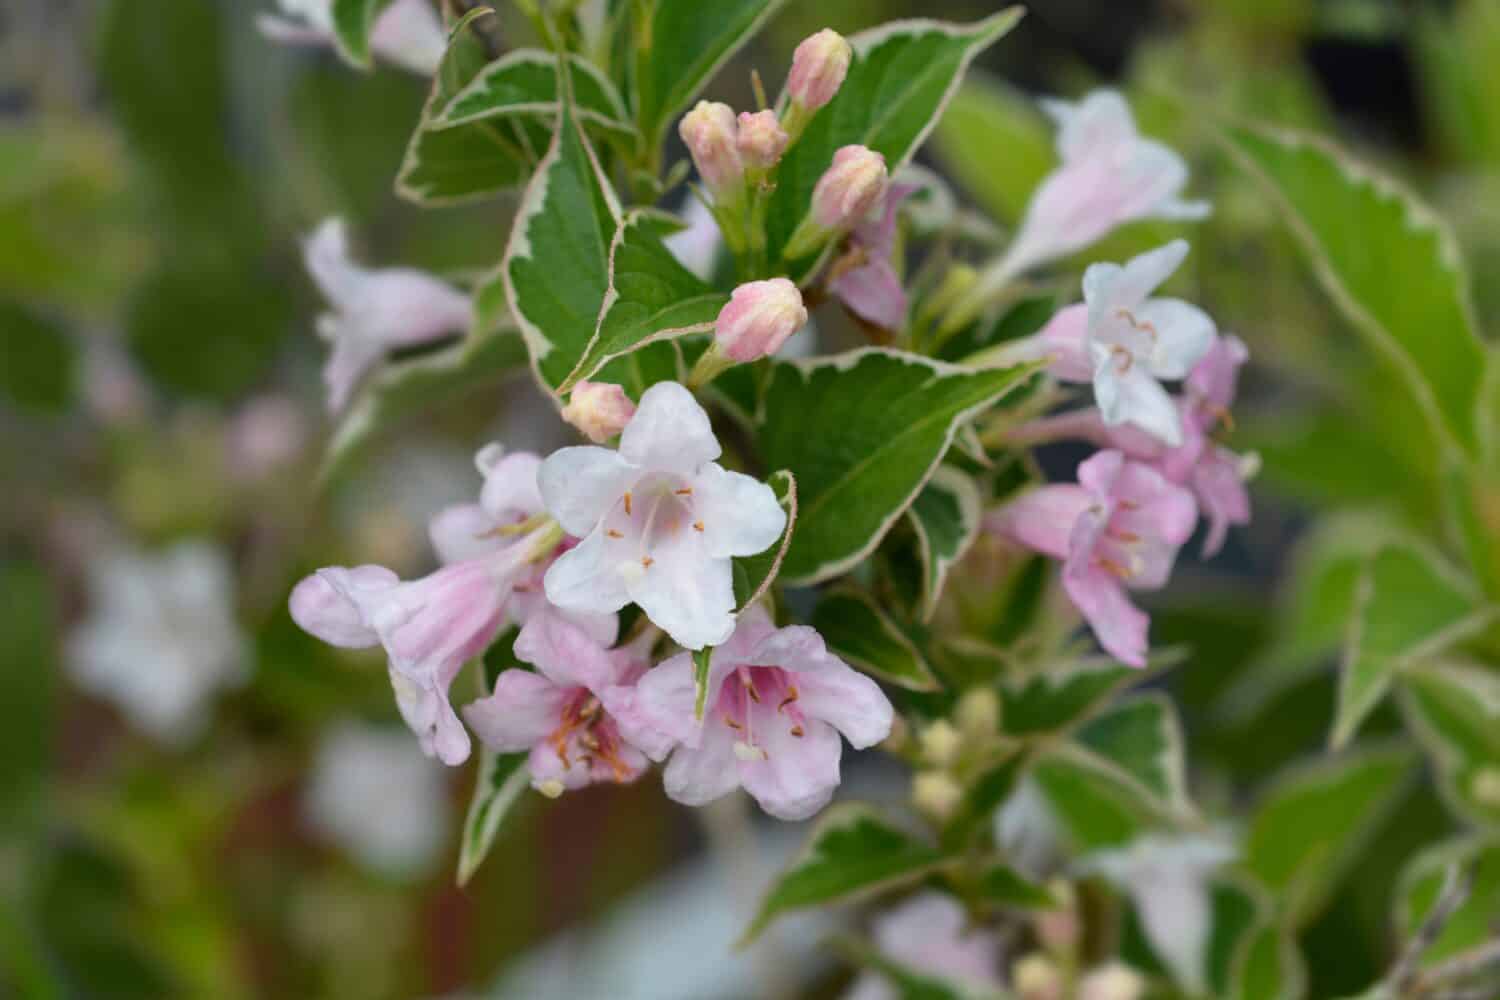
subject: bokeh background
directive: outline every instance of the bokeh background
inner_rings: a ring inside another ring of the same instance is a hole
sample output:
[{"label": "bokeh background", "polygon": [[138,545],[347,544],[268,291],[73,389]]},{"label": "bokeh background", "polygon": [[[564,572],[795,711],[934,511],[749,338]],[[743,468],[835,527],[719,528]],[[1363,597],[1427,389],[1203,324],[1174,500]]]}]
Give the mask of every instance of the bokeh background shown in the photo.
[{"label": "bokeh background", "polygon": [[[727,808],[693,815],[666,802],[656,781],[521,804],[474,882],[454,888],[455,837],[474,772],[429,766],[398,724],[379,655],[341,655],[299,632],[284,611],[290,584],[318,564],[380,562],[412,574],[429,567],[424,518],[477,488],[469,456],[486,439],[540,449],[569,439],[523,381],[488,385],[398,429],[325,487],[316,475],[326,433],[313,319],[322,306],[301,265],[299,239],[330,214],[346,217],[366,262],[420,266],[461,282],[499,259],[514,201],[423,211],[396,198],[391,183],[426,92],[423,81],[395,70],[354,73],[328,51],[278,47],[254,28],[272,0],[0,0],[0,967],[0,996],[396,997],[464,993],[515,997],[837,995],[843,973],[816,949],[818,927],[793,924],[751,954],[727,954],[746,907],[800,832]],[[1305,526],[1332,511],[1373,511],[1423,526],[1438,510],[1438,473],[1395,384],[1332,310],[1263,194],[1233,168],[1212,139],[1215,116],[1239,115],[1320,130],[1412,184],[1457,228],[1489,328],[1500,311],[1500,4],[1493,0],[1036,0],[1022,26],[987,54],[922,158],[951,176],[967,209],[1006,227],[1052,159],[1050,131],[1027,97],[1112,84],[1127,90],[1145,131],[1178,147],[1195,164],[1191,194],[1214,199],[1216,216],[1191,231],[1193,296],[1250,344],[1256,361],[1238,443],[1262,452],[1256,520],[1212,567],[1192,566],[1159,602],[1158,639],[1193,642],[1197,654],[1170,681],[1184,703],[1200,800],[1226,812],[1279,764],[1322,746],[1334,689],[1326,658],[1284,663],[1257,655],[1290,600],[1282,582]],[[798,39],[826,25],[849,33],[896,16],[982,17],[997,5],[956,0],[823,0],[791,4],[715,83],[714,95],[747,105],[752,66],[776,87]],[[1384,962],[1386,901],[1377,880],[1354,880],[1307,936],[1344,960],[1313,965],[1311,996],[1339,995],[1374,979]],[[1395,864],[1449,824],[1428,791],[1383,830],[1366,865]],[[87,677],[65,666],[89,640],[135,657],[130,677]],[[905,777],[870,762],[850,769],[850,793],[901,798]],[[1115,236],[1096,256],[1120,260],[1175,231],[1140,225]],[[179,573],[180,600],[165,608],[132,593],[131,579]],[[525,22],[502,8],[507,39],[528,43]]]}]

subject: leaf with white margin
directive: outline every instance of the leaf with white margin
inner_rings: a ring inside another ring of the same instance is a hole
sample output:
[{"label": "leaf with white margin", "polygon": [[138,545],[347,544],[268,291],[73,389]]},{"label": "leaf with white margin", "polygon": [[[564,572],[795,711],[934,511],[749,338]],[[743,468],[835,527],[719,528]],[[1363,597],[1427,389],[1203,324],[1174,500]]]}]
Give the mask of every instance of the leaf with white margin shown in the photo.
[{"label": "leaf with white margin", "polygon": [[[428,125],[431,130],[440,131],[503,117],[528,116],[553,123],[558,116],[557,60],[551,53],[535,49],[517,49],[492,62],[451,98]],[[611,81],[591,63],[577,55],[570,55],[577,118],[584,123],[624,136],[634,136],[635,130],[623,102]]]},{"label": "leaf with white margin", "polygon": [[632,68],[638,124],[647,148],[658,148],[673,117],[687,108],[693,99],[725,63],[758,32],[767,20],[784,4],[786,0],[657,0],[649,6],[649,22],[639,27],[640,36],[649,42],[649,49],[635,48],[636,62]]},{"label": "leaf with white margin", "polygon": [[450,100],[481,73],[489,60],[486,46],[470,27],[478,17],[495,16],[490,8],[478,8],[457,21],[449,32],[448,47],[434,77],[420,120],[408,144],[395,184],[398,196],[426,207],[460,204],[486,198],[523,184],[547,141],[546,125],[532,118],[478,123],[470,127],[435,131],[430,126]]},{"label": "leaf with white margin", "polygon": [[[908,162],[935,126],[973,58],[1011,30],[1023,14],[1022,7],[1011,7],[973,24],[961,25],[923,19],[897,20],[849,38],[854,55],[846,79],[834,99],[817,112],[777,169],[777,187],[768,207],[768,246],[773,259],[777,259],[809,207],[813,190],[841,146],[861,144],[883,155],[892,174]],[[809,257],[792,267],[793,277],[801,277],[815,260]]]},{"label": "leaf with white margin", "polygon": [[816,823],[799,857],[776,878],[760,903],[756,916],[740,940],[742,945],[756,938],[775,918],[799,909],[852,901],[916,881],[950,860],[943,852],[918,840],[886,820],[866,804],[846,803],[830,807]]},{"label": "leaf with white margin", "polygon": [[1172,819],[1160,807],[1159,799],[1135,777],[1114,763],[1075,744],[1066,743],[1049,749],[1034,762],[1030,772],[1075,851],[1081,853],[1124,846],[1154,827],[1160,826]]},{"label": "leaf with white margin", "polygon": [[892,621],[869,595],[852,588],[842,588],[825,595],[814,610],[811,623],[834,653],[854,666],[892,684],[914,691],[936,691],[941,685],[915,643]]},{"label": "leaf with white margin", "polygon": [[1419,406],[1431,421],[1440,443],[1452,442],[1472,458],[1478,449],[1477,413],[1486,363],[1460,250],[1449,228],[1411,192],[1315,136],[1288,130],[1239,126],[1225,129],[1225,139],[1238,160],[1269,189],[1312,260],[1323,285],[1338,306],[1369,339],[1395,362],[1408,379]]},{"label": "leaf with white margin", "polygon": [[526,753],[503,754],[483,746],[475,787],[463,825],[456,883],[461,887],[467,884],[490,850],[505,818],[530,781]]},{"label": "leaf with white margin", "polygon": [[795,530],[798,514],[797,487],[795,477],[785,470],[779,470],[767,479],[767,483],[775,493],[778,503],[786,514],[786,524],[780,539],[762,553],[747,557],[738,557],[733,560],[735,596],[739,611],[744,611],[764,597],[778,576]]},{"label": "leaf with white margin", "polygon": [[786,468],[797,477],[800,505],[799,527],[782,570],[786,583],[809,586],[847,572],[872,552],[937,470],[959,427],[1025,382],[1038,369],[1033,365],[1002,369],[968,370],[922,357],[881,348],[864,348],[833,356],[773,364],[756,414],[763,459],[770,468]]},{"label": "leaf with white margin", "polygon": [[652,213],[630,212],[618,228],[609,247],[608,282],[595,333],[578,356],[576,365],[558,387],[558,393],[569,391],[578,381],[590,378],[611,361],[650,344],[677,337],[712,331],[718,314],[729,300],[729,295],[714,289],[684,267],[659,238],[660,218]]},{"label": "leaf with white margin", "polygon": [[434,406],[450,404],[511,377],[526,365],[526,350],[513,324],[472,333],[457,343],[417,357],[386,364],[364,383],[350,408],[343,414],[327,445],[319,476],[320,483],[331,483],[384,432]]},{"label": "leaf with white margin", "polygon": [[1455,662],[1421,664],[1402,674],[1400,700],[1408,725],[1438,767],[1442,795],[1454,813],[1474,823],[1500,829],[1500,675],[1478,664]]},{"label": "leaf with white margin", "polygon": [[923,568],[922,620],[929,623],[936,612],[949,569],[968,551],[978,536],[982,517],[982,499],[973,478],[950,466],[939,468],[912,504],[907,513],[917,536],[919,553]]},{"label": "leaf with white margin", "polygon": [[1243,866],[1273,893],[1290,927],[1302,927],[1316,916],[1364,844],[1402,799],[1415,762],[1413,753],[1402,746],[1349,752],[1333,759],[1321,758],[1280,775],[1262,795],[1244,841]]},{"label": "leaf with white margin", "polygon": [[1426,548],[1411,544],[1384,547],[1370,558],[1356,590],[1355,608],[1341,670],[1335,721],[1330,741],[1335,750],[1347,744],[1361,723],[1382,699],[1394,678],[1403,667],[1445,651],[1459,641],[1477,633],[1494,619],[1496,608],[1483,604],[1471,581]]},{"label": "leaf with white margin", "polygon": [[1241,944],[1237,950],[1231,971],[1231,989],[1228,995],[1234,1000],[1299,1000],[1306,995],[1307,979],[1305,963],[1295,938],[1288,930],[1269,920],[1257,927]]},{"label": "leaf with white margin", "polygon": [[1471,835],[1441,842],[1423,850],[1407,864],[1398,881],[1394,896],[1394,924],[1402,938],[1409,938],[1420,929],[1439,898],[1448,869],[1453,866],[1472,877],[1467,897],[1443,923],[1437,935],[1422,954],[1421,963],[1429,967],[1494,939],[1493,920],[1500,911],[1500,839],[1492,832],[1487,835]]},{"label": "leaf with white margin", "polygon": [[1187,793],[1185,743],[1180,720],[1174,704],[1163,692],[1147,692],[1121,701],[1084,724],[1074,735],[1078,743],[1113,763],[1134,778],[1157,799],[1162,811],[1186,819],[1195,813]]},{"label": "leaf with white margin", "polygon": [[525,190],[499,272],[511,311],[520,326],[538,382],[550,391],[562,384],[591,340],[609,285],[609,250],[621,219],[620,205],[568,100],[564,100],[549,149]]},{"label": "leaf with white margin", "polygon": [[332,0],[330,15],[332,23],[335,48],[340,56],[353,67],[367,71],[372,65],[370,42],[370,33],[383,8],[389,5],[392,0]]}]

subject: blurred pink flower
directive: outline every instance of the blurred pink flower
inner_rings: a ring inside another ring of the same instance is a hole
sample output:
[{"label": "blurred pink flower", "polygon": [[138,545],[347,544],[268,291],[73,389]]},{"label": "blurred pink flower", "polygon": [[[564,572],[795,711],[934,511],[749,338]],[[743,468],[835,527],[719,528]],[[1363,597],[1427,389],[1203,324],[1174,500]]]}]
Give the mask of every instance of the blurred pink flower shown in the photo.
[{"label": "blurred pink flower", "polygon": [[[982,993],[999,992],[1002,949],[998,935],[989,930],[971,926],[962,905],[949,895],[929,891],[913,896],[877,918],[873,927],[875,944],[880,954],[910,971]],[[904,994],[878,973],[865,972],[857,980],[844,1000],[897,1000]]]},{"label": "blurred pink flower", "polygon": [[1166,583],[1179,548],[1190,536],[1198,514],[1192,493],[1168,481],[1153,467],[1127,459],[1120,451],[1108,450],[1097,453],[1078,467],[1079,484],[1046,485],[1022,495],[988,516],[987,527],[1037,551],[1064,561],[1063,586],[1092,628],[1104,649],[1129,666],[1145,666],[1149,617],[1130,602],[1126,589],[1157,589]]},{"label": "blurred pink flower", "polygon": [[[377,17],[370,34],[370,49],[378,58],[422,76],[434,76],[447,49],[447,34],[434,7],[428,0],[392,0]],[[333,45],[332,0],[278,0],[283,16],[262,13],[257,19],[258,27],[266,37],[289,44]]]},{"label": "blurred pink flower", "polygon": [[898,213],[902,202],[919,188],[910,184],[893,184],[885,192],[883,209],[873,218],[867,217],[854,228],[851,241],[851,253],[857,254],[862,263],[840,274],[830,285],[832,292],[857,316],[884,329],[899,330],[904,325],[908,307],[908,298],[893,262]]},{"label": "blurred pink flower", "polygon": [[777,628],[759,605],[742,613],[732,637],[712,651],[703,719],[695,714],[697,692],[692,655],[680,654],[648,672],[619,711],[628,737],[638,732],[637,743],[657,760],[672,752],[664,777],[668,796],[687,805],[703,805],[742,785],[769,814],[788,821],[808,818],[829,802],[839,782],[840,731],[856,749],[872,746],[889,735],[894,709],[876,683],[828,652],[819,634],[807,626]]}]

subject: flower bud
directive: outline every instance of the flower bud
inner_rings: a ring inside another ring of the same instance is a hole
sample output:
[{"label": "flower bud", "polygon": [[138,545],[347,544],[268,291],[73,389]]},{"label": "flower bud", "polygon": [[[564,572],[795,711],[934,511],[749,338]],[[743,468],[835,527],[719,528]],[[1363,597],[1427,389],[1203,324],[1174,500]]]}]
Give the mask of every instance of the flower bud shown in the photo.
[{"label": "flower bud", "polygon": [[1053,879],[1047,885],[1048,892],[1058,902],[1056,907],[1039,911],[1033,919],[1033,929],[1040,943],[1052,954],[1069,957],[1074,955],[1082,937],[1082,927],[1077,908],[1076,897],[1071,883],[1061,879]]},{"label": "flower bud", "polygon": [[808,110],[817,110],[830,102],[844,82],[852,57],[852,50],[848,42],[838,33],[830,29],[823,29],[801,42],[795,51],[788,82],[788,92],[791,100]]},{"label": "flower bud", "polygon": [[577,382],[572,391],[568,403],[561,411],[562,418],[596,444],[602,444],[620,433],[636,411],[636,407],[622,387],[616,384],[584,381]]},{"label": "flower bud", "polygon": [[785,277],[744,283],[736,288],[729,303],[720,311],[715,324],[716,347],[727,357],[736,362],[749,362],[774,354],[789,338],[806,324],[808,315],[797,286]]},{"label": "flower bud", "polygon": [[1013,992],[1023,1000],[1061,1000],[1064,994],[1064,981],[1061,971],[1051,959],[1039,953],[1033,953],[1018,960],[1011,968],[1011,984]]},{"label": "flower bud", "polygon": [[681,121],[679,131],[706,186],[717,195],[732,192],[743,182],[744,169],[736,143],[737,129],[734,111],[723,103],[700,101]]},{"label": "flower bud", "polygon": [[964,694],[955,706],[954,717],[960,731],[971,740],[981,741],[993,738],[998,734],[1001,715],[1001,707],[998,695],[992,688],[974,688]]},{"label": "flower bud", "polygon": [[789,135],[781,126],[775,113],[769,109],[754,113],[744,112],[738,116],[737,146],[738,152],[745,166],[757,170],[769,170],[779,163],[790,141]]},{"label": "flower bud", "polygon": [[884,156],[861,145],[849,145],[837,150],[831,165],[816,184],[812,199],[812,212],[817,223],[828,230],[844,229],[855,225],[867,215],[886,191],[889,178]]},{"label": "flower bud", "polygon": [[1077,992],[1077,1000],[1138,1000],[1145,992],[1145,983],[1141,975],[1119,962],[1111,962],[1092,971],[1080,981]]},{"label": "flower bud", "polygon": [[963,797],[963,790],[956,780],[944,771],[923,771],[914,776],[912,787],[912,801],[919,812],[939,823],[946,822],[957,809]]},{"label": "flower bud", "polygon": [[947,768],[956,761],[962,748],[962,737],[956,728],[946,719],[939,719],[922,730],[919,740],[923,758],[927,763],[940,768]]}]

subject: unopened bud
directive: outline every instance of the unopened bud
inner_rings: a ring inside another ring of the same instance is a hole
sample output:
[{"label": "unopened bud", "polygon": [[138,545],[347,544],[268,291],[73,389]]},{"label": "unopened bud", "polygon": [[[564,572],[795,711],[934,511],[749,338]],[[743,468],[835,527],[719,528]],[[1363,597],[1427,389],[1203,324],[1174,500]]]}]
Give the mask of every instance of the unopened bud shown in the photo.
[{"label": "unopened bud", "polygon": [[835,152],[832,164],[819,180],[813,192],[812,210],[818,223],[831,230],[851,227],[869,214],[886,190],[889,178],[884,156],[861,145],[848,145]]},{"label": "unopened bud", "polygon": [[1484,767],[1475,772],[1471,780],[1470,789],[1473,798],[1481,805],[1492,808],[1500,807],[1500,769],[1493,767]]},{"label": "unopened bud", "polygon": [[843,84],[852,59],[852,50],[846,38],[831,29],[823,29],[802,41],[795,50],[792,67],[788,79],[788,93],[792,101],[808,110],[817,110],[830,102]]},{"label": "unopened bud", "polygon": [[1064,979],[1061,971],[1051,959],[1039,953],[1032,953],[1015,962],[1011,970],[1011,990],[1022,1000],[1060,1000],[1064,995]]},{"label": "unopened bud", "polygon": [[1001,711],[1000,701],[996,692],[990,688],[974,688],[964,694],[959,700],[954,710],[954,717],[959,729],[965,736],[975,740],[991,739],[998,734]]},{"label": "unopened bud", "polygon": [[944,771],[925,771],[917,774],[913,779],[912,790],[913,803],[920,812],[936,822],[945,822],[957,809],[963,797],[963,790],[956,780]]},{"label": "unopened bud", "polygon": [[736,143],[737,129],[734,112],[728,105],[714,102],[700,101],[681,121],[679,131],[706,186],[718,196],[733,192],[742,184],[744,169]]},{"label": "unopened bud", "polygon": [[957,759],[962,747],[962,738],[958,730],[945,719],[939,719],[922,730],[919,738],[923,759],[934,767],[946,768],[952,765]]},{"label": "unopened bud", "polygon": [[1052,954],[1069,957],[1075,953],[1082,936],[1082,928],[1076,906],[1076,897],[1071,883],[1061,879],[1054,879],[1047,884],[1048,892],[1058,904],[1053,908],[1039,911],[1033,918],[1033,928],[1040,943]]},{"label": "unopened bud", "polygon": [[1144,979],[1135,971],[1118,962],[1111,962],[1092,971],[1080,981],[1077,992],[1077,1000],[1139,1000],[1145,989]]},{"label": "unopened bud", "polygon": [[719,313],[715,325],[715,343],[720,352],[732,361],[744,363],[775,354],[789,338],[806,324],[808,315],[797,286],[785,277],[744,283],[735,289],[730,300]]},{"label": "unopened bud", "polygon": [[737,149],[743,164],[748,168],[762,171],[771,169],[779,163],[791,139],[779,122],[775,113],[769,109],[754,113],[744,112],[738,116]]},{"label": "unopened bud", "polygon": [[596,444],[604,443],[620,433],[635,413],[636,407],[622,387],[616,384],[585,381],[576,382],[568,403],[561,411],[562,418]]}]

